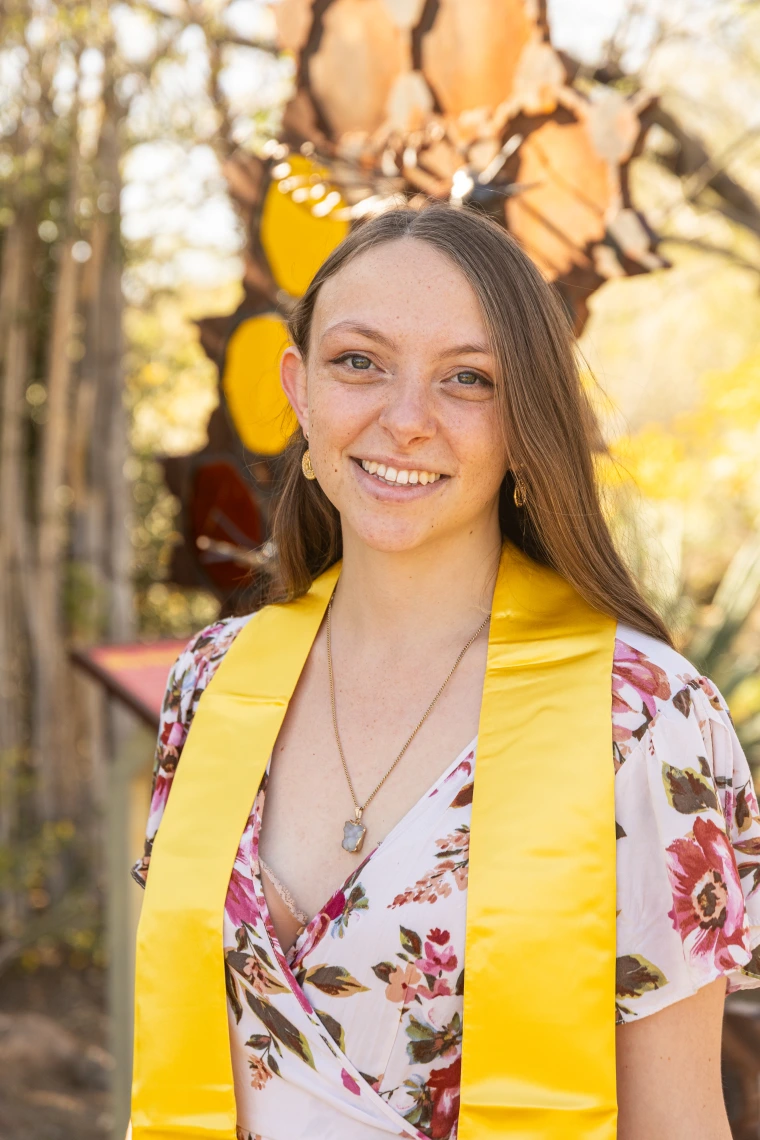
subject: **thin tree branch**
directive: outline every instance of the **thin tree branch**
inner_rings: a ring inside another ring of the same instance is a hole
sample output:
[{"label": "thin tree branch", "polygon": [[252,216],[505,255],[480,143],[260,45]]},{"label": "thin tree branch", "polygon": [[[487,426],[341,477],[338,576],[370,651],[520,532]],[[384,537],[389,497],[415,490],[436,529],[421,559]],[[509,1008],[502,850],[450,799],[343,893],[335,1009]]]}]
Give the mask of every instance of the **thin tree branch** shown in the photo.
[{"label": "thin tree branch", "polygon": [[730,249],[712,244],[704,240],[667,235],[661,238],[661,245],[671,243],[684,246],[721,257],[742,268],[751,271],[760,277],[760,264],[754,263],[740,256]]},{"label": "thin tree branch", "polygon": [[[726,217],[754,233],[760,234],[760,204],[745,186],[723,169],[699,137],[686,129],[669,111],[655,101],[641,113],[641,121],[644,129],[656,125],[668,134],[677,145],[672,153],[664,154],[654,151],[652,158],[682,180],[697,177],[699,181],[697,192],[685,190],[686,199],[696,204],[698,192],[710,188],[725,204],[714,207]],[[566,53],[560,53],[571,82],[583,74],[604,85],[611,86],[633,85],[636,90],[640,87],[638,76],[625,73],[617,62],[611,61],[589,71],[577,60]]]},{"label": "thin tree branch", "polygon": [[688,131],[662,106],[654,105],[643,112],[642,121],[647,125],[657,125],[669,134],[679,146],[672,154],[656,156],[659,163],[681,178],[691,177],[711,168],[715,171],[703,184],[715,192],[731,207],[742,215],[746,220],[739,219],[741,224],[750,225],[756,232],[760,231],[760,206],[749,191],[723,169],[716,169],[716,163],[701,139]]}]

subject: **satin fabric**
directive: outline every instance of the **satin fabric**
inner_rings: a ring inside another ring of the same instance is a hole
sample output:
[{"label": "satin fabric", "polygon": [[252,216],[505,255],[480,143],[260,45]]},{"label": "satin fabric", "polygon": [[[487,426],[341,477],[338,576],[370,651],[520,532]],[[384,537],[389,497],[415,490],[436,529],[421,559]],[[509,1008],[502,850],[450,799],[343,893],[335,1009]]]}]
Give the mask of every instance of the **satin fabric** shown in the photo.
[{"label": "satin fabric", "polygon": [[[479,736],[478,774],[473,805],[467,923],[460,1140],[503,1137],[543,1140],[612,1140],[616,1132],[614,1028],[615,912],[615,848],[610,686],[615,622],[590,608],[567,583],[505,543],[494,595]],[[138,935],[132,1120],[135,1140],[234,1139],[236,1119],[223,967],[223,907],[237,847],[275,740],[339,574],[338,564],[316,581],[307,595],[288,605],[267,607],[251,619],[233,643],[198,706],[154,850]],[[180,970],[166,972],[162,952],[170,944],[193,945]],[[507,1046],[503,1040],[503,1025],[511,1027]]]}]

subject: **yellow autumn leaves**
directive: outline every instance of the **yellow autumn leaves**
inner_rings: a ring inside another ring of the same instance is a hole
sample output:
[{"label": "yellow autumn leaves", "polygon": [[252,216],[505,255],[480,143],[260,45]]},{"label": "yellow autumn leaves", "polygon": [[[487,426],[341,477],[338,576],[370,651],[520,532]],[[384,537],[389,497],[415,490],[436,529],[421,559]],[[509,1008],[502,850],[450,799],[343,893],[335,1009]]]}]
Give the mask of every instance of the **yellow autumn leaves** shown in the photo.
[{"label": "yellow autumn leaves", "polygon": [[693,409],[676,416],[670,425],[652,422],[633,434],[620,436],[612,442],[610,449],[611,462],[602,460],[600,472],[602,479],[612,485],[628,475],[646,498],[661,501],[675,501],[698,510],[711,504],[742,512],[748,523],[760,510],[760,355],[759,351],[730,372],[709,374],[704,378],[701,395]]}]

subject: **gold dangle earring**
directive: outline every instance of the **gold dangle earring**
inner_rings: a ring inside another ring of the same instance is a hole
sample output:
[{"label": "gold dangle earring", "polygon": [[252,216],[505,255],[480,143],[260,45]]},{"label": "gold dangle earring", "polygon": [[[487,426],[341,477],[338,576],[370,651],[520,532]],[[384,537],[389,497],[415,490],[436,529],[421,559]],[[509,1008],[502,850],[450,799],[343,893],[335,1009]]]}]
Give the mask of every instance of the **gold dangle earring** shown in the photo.
[{"label": "gold dangle earring", "polygon": [[[312,466],[309,447],[307,447],[302,456],[301,464],[303,474],[307,480],[312,481],[317,478]],[[304,434],[305,439],[308,443],[308,435],[305,431]]]},{"label": "gold dangle earring", "polygon": [[522,509],[525,505],[527,496],[525,483],[519,473],[515,470],[514,475],[514,481],[515,483],[513,495],[515,506]]}]

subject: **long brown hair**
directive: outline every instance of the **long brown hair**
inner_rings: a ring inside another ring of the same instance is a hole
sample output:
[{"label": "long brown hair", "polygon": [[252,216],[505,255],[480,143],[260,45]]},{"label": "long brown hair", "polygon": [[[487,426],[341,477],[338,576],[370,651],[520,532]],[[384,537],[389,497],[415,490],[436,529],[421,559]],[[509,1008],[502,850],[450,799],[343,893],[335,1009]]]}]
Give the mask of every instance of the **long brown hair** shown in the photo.
[{"label": "long brown hair", "polygon": [[[613,543],[600,502],[592,455],[602,436],[580,379],[570,324],[558,296],[514,240],[494,222],[467,209],[432,203],[420,209],[395,208],[361,224],[328,256],[287,321],[291,341],[307,359],[315,303],[321,286],[361,253],[384,243],[407,237],[427,242],[446,256],[464,273],[479,300],[496,365],[497,399],[511,465],[500,491],[501,532],[534,560],[552,567],[595,608],[641,631],[673,644],[664,622],[642,596]],[[278,553],[279,577],[274,597],[294,599],[307,591],[313,579],[342,556],[340,516],[316,481],[305,480],[300,469],[306,440],[297,428],[284,451],[281,489],[273,519],[273,535]],[[518,509],[514,504],[515,471],[525,487],[525,506]]]}]

